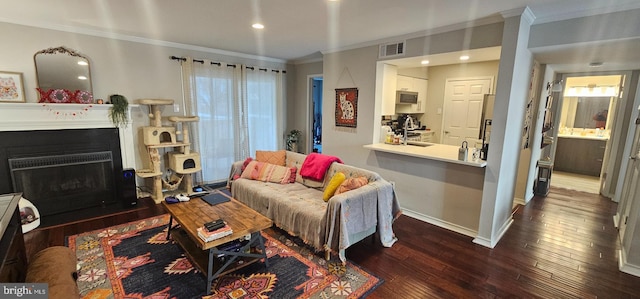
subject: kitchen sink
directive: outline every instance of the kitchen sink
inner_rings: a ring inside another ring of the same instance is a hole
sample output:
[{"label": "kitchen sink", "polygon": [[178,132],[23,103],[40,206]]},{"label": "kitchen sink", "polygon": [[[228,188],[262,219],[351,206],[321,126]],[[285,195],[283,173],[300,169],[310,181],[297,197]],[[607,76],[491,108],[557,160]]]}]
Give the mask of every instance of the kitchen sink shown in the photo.
[{"label": "kitchen sink", "polygon": [[433,145],[432,143],[423,142],[417,141],[407,141],[407,145],[422,147],[427,147]]}]

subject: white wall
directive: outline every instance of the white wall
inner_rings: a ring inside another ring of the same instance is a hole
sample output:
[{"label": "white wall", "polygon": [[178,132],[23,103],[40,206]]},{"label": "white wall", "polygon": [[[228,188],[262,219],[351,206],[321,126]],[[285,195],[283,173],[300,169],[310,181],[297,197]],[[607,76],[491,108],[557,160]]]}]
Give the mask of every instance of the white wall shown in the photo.
[{"label": "white wall", "polygon": [[[24,86],[27,102],[37,102],[36,83],[36,73],[33,57],[36,52],[48,48],[64,46],[89,57],[94,97],[106,99],[112,94],[123,94],[131,104],[142,98],[155,98],[172,99],[182,107],[181,67],[177,61],[168,59],[172,56],[189,56],[200,59],[204,58],[229,63],[241,63],[249,65],[280,69],[287,67],[284,63],[259,61],[241,56],[235,57],[186,49],[98,37],[0,22],[0,30],[5,41],[0,48],[0,60],[1,70],[23,73]],[[140,107],[132,110],[134,138],[137,142],[136,169],[145,168],[147,157],[146,151],[138,134],[138,128],[149,124],[147,107]],[[165,108],[162,116],[181,115],[184,109],[175,114],[171,108]]]},{"label": "white wall", "polygon": [[474,242],[490,247],[494,247],[512,222],[511,215],[517,171],[525,109],[527,102],[532,62],[532,55],[527,48],[530,24],[533,20],[529,10],[525,9],[523,14],[505,17],[504,31],[502,45],[492,128],[484,184],[483,201],[478,235]]},{"label": "white wall", "polygon": [[[405,214],[469,235],[474,235],[478,228],[478,214],[481,203],[484,169],[424,159],[367,150],[361,146],[372,143],[373,130],[379,129],[379,120],[377,125],[373,123],[375,106],[381,104],[374,101],[376,64],[378,51],[376,46],[325,54],[324,61],[323,134],[323,153],[340,157],[345,163],[375,171],[387,180],[395,182],[398,199]],[[335,126],[335,88],[357,87],[359,92],[358,105],[358,126],[354,129]],[[344,74],[346,69],[351,75],[353,82]]]},{"label": "white wall", "polygon": [[[372,143],[374,130],[378,130],[381,118],[380,109],[376,112],[374,107],[382,105],[375,100],[376,64],[378,60],[378,46],[370,46],[357,49],[325,54],[323,67],[324,75],[323,120],[323,153],[338,156],[346,163],[378,172],[384,179],[395,182],[399,202],[406,214],[468,235],[474,235],[478,232],[479,213],[482,202],[484,169],[430,160],[366,150],[361,146]],[[407,56],[411,56],[458,51],[468,48],[475,48],[499,46],[502,39],[503,24],[499,23],[407,40]],[[357,115],[357,128],[335,127],[335,88],[357,87],[359,91]]]}]

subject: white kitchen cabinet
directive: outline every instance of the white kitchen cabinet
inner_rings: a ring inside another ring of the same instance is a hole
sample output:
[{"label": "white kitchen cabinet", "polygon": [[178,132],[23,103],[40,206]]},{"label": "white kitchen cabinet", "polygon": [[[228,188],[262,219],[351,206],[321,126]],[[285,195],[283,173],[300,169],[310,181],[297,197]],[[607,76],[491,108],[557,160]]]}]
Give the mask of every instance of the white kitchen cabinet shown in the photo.
[{"label": "white kitchen cabinet", "polygon": [[397,78],[397,90],[408,91],[415,91],[414,88],[413,78],[408,76],[398,75]]},{"label": "white kitchen cabinet", "polygon": [[395,103],[396,99],[397,81],[397,67],[394,65],[384,64],[379,65],[377,70],[376,85],[376,96],[381,96],[382,98],[378,101],[382,103],[381,111],[381,115],[394,115],[396,107]]},{"label": "white kitchen cabinet", "polygon": [[418,102],[415,104],[397,104],[395,107],[395,113],[426,113],[426,97],[428,81],[426,79],[416,78],[407,76],[397,75],[397,88],[398,90],[418,92]]},{"label": "white kitchen cabinet", "polygon": [[420,141],[423,142],[427,142],[431,143],[435,142],[435,133],[434,131],[418,130],[417,130],[413,132],[417,132],[420,133]]}]

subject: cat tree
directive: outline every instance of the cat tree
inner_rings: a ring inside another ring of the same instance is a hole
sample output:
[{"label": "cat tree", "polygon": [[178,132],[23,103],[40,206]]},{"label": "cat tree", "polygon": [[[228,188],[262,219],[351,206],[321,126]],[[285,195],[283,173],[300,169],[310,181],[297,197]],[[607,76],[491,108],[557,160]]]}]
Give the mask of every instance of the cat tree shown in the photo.
[{"label": "cat tree", "polygon": [[[165,99],[141,99],[138,104],[149,105],[150,126],[142,128],[143,139],[149,156],[149,162],[150,168],[136,171],[137,175],[142,178],[153,178],[152,197],[156,203],[160,203],[164,198],[163,188],[169,196],[180,193],[189,195],[193,193],[193,174],[201,170],[200,155],[196,152],[191,152],[188,128],[190,123],[199,121],[198,116],[172,116],[167,119],[174,124],[171,126],[162,126],[161,105],[173,105],[174,101]],[[162,172],[164,159],[168,160],[168,168],[167,173]],[[167,153],[166,149],[174,149]],[[164,174],[168,176],[163,179]]]}]

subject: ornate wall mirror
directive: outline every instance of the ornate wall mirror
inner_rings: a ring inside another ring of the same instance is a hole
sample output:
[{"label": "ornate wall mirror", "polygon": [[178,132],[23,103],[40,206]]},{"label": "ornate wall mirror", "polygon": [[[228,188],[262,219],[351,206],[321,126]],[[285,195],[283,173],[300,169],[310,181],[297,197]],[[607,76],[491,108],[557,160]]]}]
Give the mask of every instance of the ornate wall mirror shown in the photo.
[{"label": "ornate wall mirror", "polygon": [[93,101],[89,59],[73,50],[61,46],[61,47],[45,49],[34,54],[34,58],[40,102],[67,103],[92,103]]}]

